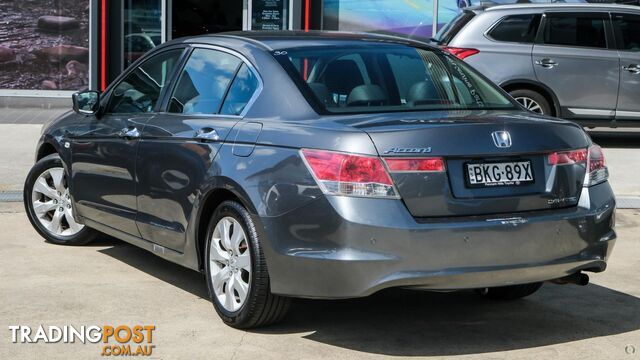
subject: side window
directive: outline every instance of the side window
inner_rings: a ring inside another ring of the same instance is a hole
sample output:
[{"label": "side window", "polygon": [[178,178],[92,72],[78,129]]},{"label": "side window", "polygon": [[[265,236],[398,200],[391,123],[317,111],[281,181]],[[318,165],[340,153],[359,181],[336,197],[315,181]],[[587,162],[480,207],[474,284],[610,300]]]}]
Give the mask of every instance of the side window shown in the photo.
[{"label": "side window", "polygon": [[508,16],[502,19],[488,34],[490,38],[497,41],[523,43],[533,43],[537,32],[541,16],[536,14],[528,14],[524,15],[518,15]]},{"label": "side window", "polygon": [[237,73],[235,78],[227,94],[220,112],[221,114],[230,115],[239,115],[243,110],[257,89],[258,87],[258,80],[253,72],[249,69],[247,65],[243,64]]},{"label": "side window", "polygon": [[230,54],[215,50],[198,48],[193,51],[182,72],[170,100],[168,111],[173,113],[194,114],[218,114],[225,94],[241,63],[240,59]]},{"label": "side window", "polygon": [[640,15],[622,14],[613,14],[615,36],[617,41],[618,49],[625,51],[631,51],[636,52],[640,51]]},{"label": "side window", "polygon": [[107,110],[108,113],[145,113],[152,112],[159,98],[162,89],[173,73],[183,51],[183,49],[177,49],[164,52],[154,56],[141,64],[133,70],[113,89]]},{"label": "side window", "polygon": [[607,48],[605,33],[604,16],[597,14],[581,14],[577,15],[573,14],[547,14],[546,25],[544,30],[543,39],[544,44],[586,47],[597,48]]}]

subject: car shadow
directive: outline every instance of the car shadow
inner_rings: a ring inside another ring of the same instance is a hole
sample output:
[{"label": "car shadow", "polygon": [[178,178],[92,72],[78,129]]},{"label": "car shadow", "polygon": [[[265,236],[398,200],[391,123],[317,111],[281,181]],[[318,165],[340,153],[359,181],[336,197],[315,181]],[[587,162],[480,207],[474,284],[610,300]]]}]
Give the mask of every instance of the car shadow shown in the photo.
[{"label": "car shadow", "polygon": [[[366,298],[343,300],[296,300],[284,321],[270,327],[250,330],[254,333],[274,335],[308,333],[303,337],[309,340],[365,353],[400,356],[443,356],[476,354],[538,347],[624,333],[640,329],[640,298],[591,283],[585,286],[547,284],[535,294],[523,300],[507,302],[488,301],[471,291],[440,293],[395,289],[385,290]],[[201,298],[208,298],[206,285],[201,274],[164,260],[150,253],[125,243],[117,243],[112,246],[98,251]],[[621,344],[622,352],[626,344]]]},{"label": "car shadow", "polygon": [[634,130],[625,131],[625,130],[610,131],[602,130],[587,130],[593,141],[604,148],[640,148],[640,130]]}]

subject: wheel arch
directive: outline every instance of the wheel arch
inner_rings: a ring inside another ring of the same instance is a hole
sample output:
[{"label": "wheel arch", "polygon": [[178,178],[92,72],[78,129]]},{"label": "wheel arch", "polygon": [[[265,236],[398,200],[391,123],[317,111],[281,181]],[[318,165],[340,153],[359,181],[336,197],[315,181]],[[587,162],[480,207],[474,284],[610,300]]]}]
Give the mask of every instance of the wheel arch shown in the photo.
[{"label": "wheel arch", "polygon": [[499,85],[504,90],[508,92],[519,89],[525,89],[538,92],[551,104],[554,114],[551,114],[552,116],[559,117],[561,116],[561,110],[560,106],[559,101],[555,93],[547,86],[539,82],[530,80],[522,79],[516,79],[510,80]]},{"label": "wheel arch", "polygon": [[39,147],[36,153],[36,161],[38,161],[43,158],[47,156],[58,152],[54,145],[48,142],[43,142]]},{"label": "wheel arch", "polygon": [[[215,210],[222,202],[229,200],[236,201],[243,205],[253,216],[257,213],[255,208],[249,199],[247,194],[243,192],[236,183],[230,179],[225,178],[223,179],[217,179],[216,184],[205,191],[201,197],[200,203],[198,207],[197,215],[195,225],[195,239],[199,270],[202,271],[204,267],[204,247],[206,243],[206,237],[209,221]],[[253,221],[256,221],[257,217],[255,215]]]}]

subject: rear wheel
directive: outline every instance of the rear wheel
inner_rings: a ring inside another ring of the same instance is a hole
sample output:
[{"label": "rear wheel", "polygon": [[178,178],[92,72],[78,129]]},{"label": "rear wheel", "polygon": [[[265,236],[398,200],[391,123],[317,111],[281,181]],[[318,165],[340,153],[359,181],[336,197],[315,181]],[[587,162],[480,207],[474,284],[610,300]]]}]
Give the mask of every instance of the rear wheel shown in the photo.
[{"label": "rear wheel", "polygon": [[205,268],[210,298],[217,312],[224,322],[232,327],[245,329],[268,325],[276,322],[282,319],[288,310],[291,299],[272,294],[270,290],[270,282],[265,260],[255,227],[250,215],[242,205],[234,201],[225,201],[216,210],[210,222],[207,233],[207,240],[205,258]]},{"label": "rear wheel", "polygon": [[512,97],[528,110],[537,113],[545,115],[552,115],[552,111],[551,106],[545,97],[539,93],[535,91],[526,89],[518,89],[509,92]]},{"label": "rear wheel", "polygon": [[94,230],[86,227],[75,220],[73,216],[73,208],[68,183],[68,177],[58,154],[53,154],[43,158],[36,163],[30,171],[27,177],[24,188],[24,206],[30,221],[38,233],[48,241],[56,244],[71,245],[83,245],[93,240],[99,234]]},{"label": "rear wheel", "polygon": [[487,298],[494,300],[514,300],[526,297],[534,293],[542,287],[543,283],[538,281],[537,283],[533,283],[500,287],[488,288],[477,290],[479,294]]}]

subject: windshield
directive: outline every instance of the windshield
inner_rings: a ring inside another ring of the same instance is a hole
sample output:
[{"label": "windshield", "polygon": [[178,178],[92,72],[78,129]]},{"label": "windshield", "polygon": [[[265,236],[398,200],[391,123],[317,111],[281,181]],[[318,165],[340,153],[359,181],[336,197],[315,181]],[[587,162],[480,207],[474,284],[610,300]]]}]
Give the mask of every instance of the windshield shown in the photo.
[{"label": "windshield", "polygon": [[421,110],[468,110],[491,109],[516,109],[514,103],[493,85],[487,82],[468,66],[454,57],[438,51],[427,50],[399,44],[387,44],[378,42],[370,45],[330,46],[318,46],[275,51],[274,55],[296,81],[303,93],[312,98],[323,111],[337,113],[358,113]]}]

